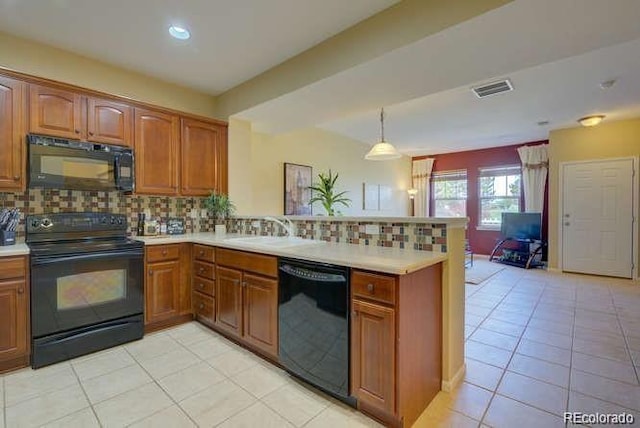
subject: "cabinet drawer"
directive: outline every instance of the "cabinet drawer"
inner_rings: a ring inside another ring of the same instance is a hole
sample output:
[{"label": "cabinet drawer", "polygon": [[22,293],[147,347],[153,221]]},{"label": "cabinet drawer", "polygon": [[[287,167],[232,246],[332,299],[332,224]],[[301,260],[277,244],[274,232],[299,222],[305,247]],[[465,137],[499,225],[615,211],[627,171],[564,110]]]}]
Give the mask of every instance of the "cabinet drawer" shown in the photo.
[{"label": "cabinet drawer", "polygon": [[210,296],[214,296],[215,285],[215,281],[203,278],[198,276],[194,276],[192,281],[193,285],[193,290],[206,294]]},{"label": "cabinet drawer", "polygon": [[198,292],[193,292],[193,310],[195,317],[199,320],[209,324],[213,324],[215,319],[215,312],[214,298],[210,296],[207,296]]},{"label": "cabinet drawer", "polygon": [[215,251],[214,247],[207,246],[196,244],[194,244],[194,258],[199,260],[212,263],[215,262]]},{"label": "cabinet drawer", "polygon": [[194,261],[193,270],[193,274],[200,277],[207,279],[215,279],[215,270],[213,264],[196,261]]},{"label": "cabinet drawer", "polygon": [[277,259],[276,257],[246,252],[216,248],[216,260],[218,265],[220,265],[273,277],[278,277],[277,266]]},{"label": "cabinet drawer", "polygon": [[170,260],[174,260],[179,258],[180,254],[180,244],[173,244],[171,245],[162,245],[148,246],[146,249],[146,258],[147,262],[153,262]]},{"label": "cabinet drawer", "polygon": [[351,287],[353,296],[363,297],[367,299],[395,305],[396,301],[395,290],[395,279],[394,277],[358,271],[353,271]]},{"label": "cabinet drawer", "polygon": [[6,279],[23,278],[26,276],[26,257],[4,257],[0,259],[0,280]]}]

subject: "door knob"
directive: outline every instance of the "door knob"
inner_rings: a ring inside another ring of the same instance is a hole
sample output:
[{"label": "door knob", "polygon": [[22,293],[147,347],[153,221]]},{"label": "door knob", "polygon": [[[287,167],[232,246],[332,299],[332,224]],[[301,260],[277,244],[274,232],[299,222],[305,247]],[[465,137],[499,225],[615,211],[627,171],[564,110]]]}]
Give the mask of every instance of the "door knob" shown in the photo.
[{"label": "door knob", "polygon": [[95,135],[94,134],[94,133],[90,131],[89,134],[91,136]]},{"label": "door knob", "polygon": [[18,175],[13,177],[14,181],[19,181],[21,177]]},{"label": "door knob", "polygon": [[202,250],[200,250],[199,253],[200,256],[203,256],[204,255],[204,251]]},{"label": "door knob", "polygon": [[203,309],[204,308],[204,304],[202,303],[199,304],[199,309]]},{"label": "door knob", "polygon": [[163,256],[166,256],[167,255],[167,251],[165,250],[163,250],[162,253]]},{"label": "door knob", "polygon": [[153,275],[153,271],[151,269],[148,271],[148,275],[151,275],[149,276]]},{"label": "door knob", "polygon": [[79,128],[78,130],[77,128],[75,131],[76,134],[79,134],[80,132]]},{"label": "door knob", "polygon": [[201,283],[199,283],[199,286],[202,290],[204,287],[205,286]]},{"label": "door knob", "polygon": [[17,294],[22,294],[24,293],[24,289],[25,288],[21,287],[19,288],[18,288],[17,292],[19,293]]}]

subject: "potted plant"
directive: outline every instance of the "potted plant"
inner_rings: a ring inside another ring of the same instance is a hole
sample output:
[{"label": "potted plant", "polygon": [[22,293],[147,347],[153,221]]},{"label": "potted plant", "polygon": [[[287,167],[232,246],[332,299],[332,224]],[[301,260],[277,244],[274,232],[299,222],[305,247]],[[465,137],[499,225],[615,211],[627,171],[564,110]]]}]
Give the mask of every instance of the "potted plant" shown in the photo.
[{"label": "potted plant", "polygon": [[335,185],[339,175],[337,172],[334,176],[330,169],[328,174],[320,173],[318,175],[319,181],[308,188],[314,192],[309,204],[316,202],[320,202],[326,211],[328,216],[335,216],[335,204],[341,204],[349,208],[350,199],[343,196],[348,192],[346,191],[336,193]]},{"label": "potted plant", "polygon": [[207,209],[215,219],[215,233],[224,235],[226,232],[226,219],[235,212],[235,207],[229,198],[227,194],[212,191],[210,195],[204,200],[205,205]]}]

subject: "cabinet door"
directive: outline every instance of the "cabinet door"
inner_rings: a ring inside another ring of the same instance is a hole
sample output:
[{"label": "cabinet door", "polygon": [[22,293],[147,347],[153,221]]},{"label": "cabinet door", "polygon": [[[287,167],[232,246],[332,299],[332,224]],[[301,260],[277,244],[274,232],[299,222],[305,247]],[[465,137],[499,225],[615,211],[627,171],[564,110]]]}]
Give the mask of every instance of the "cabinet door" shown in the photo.
[{"label": "cabinet door", "polygon": [[213,190],[226,193],[227,189],[222,187],[221,175],[226,173],[226,127],[190,119],[182,119],[181,148],[182,159],[181,172],[181,194],[204,196],[209,194]]},{"label": "cabinet door", "polygon": [[30,132],[40,134],[73,139],[86,139],[82,102],[82,97],[78,94],[63,90],[36,85],[30,85]]},{"label": "cabinet door", "polygon": [[25,100],[26,83],[0,76],[0,189],[15,190],[24,189],[25,181],[25,124],[24,120],[26,111]]},{"label": "cabinet door", "polygon": [[353,316],[351,322],[351,375],[352,395],[372,406],[390,413],[395,412],[395,309],[386,307],[357,300],[352,301]]},{"label": "cabinet door", "polygon": [[126,146],[133,146],[133,108],[127,105],[113,101],[94,98],[88,98],[87,103],[87,138],[89,141]]},{"label": "cabinet door", "polygon": [[180,264],[178,260],[164,262],[152,263],[147,264],[147,278],[145,290],[145,324],[149,324],[178,316],[180,312]]},{"label": "cabinet door", "polygon": [[275,356],[278,354],[278,318],[277,314],[278,306],[278,282],[274,279],[265,278],[245,273],[243,285],[245,290],[244,301],[244,339],[249,343]]},{"label": "cabinet door", "polygon": [[179,124],[177,116],[149,110],[135,109],[135,171],[136,193],[163,195],[176,195],[178,188],[178,150]]},{"label": "cabinet door", "polygon": [[28,313],[27,308],[27,285],[23,279],[11,281],[0,281],[0,327],[0,360],[7,360],[19,357],[26,354],[28,349],[27,326]]},{"label": "cabinet door", "polygon": [[234,269],[230,269],[221,267],[217,267],[216,272],[216,290],[215,294],[216,314],[216,325],[230,333],[240,337],[242,333],[242,272]]}]

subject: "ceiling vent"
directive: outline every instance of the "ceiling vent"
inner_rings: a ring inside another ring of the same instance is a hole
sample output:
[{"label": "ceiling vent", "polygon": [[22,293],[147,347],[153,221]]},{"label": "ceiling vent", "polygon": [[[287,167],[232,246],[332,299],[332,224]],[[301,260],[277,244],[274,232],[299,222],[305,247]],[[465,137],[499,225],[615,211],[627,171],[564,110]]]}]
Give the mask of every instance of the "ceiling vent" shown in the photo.
[{"label": "ceiling vent", "polygon": [[509,79],[493,82],[480,86],[471,88],[478,98],[482,98],[490,96],[504,92],[512,91],[513,87]]}]

